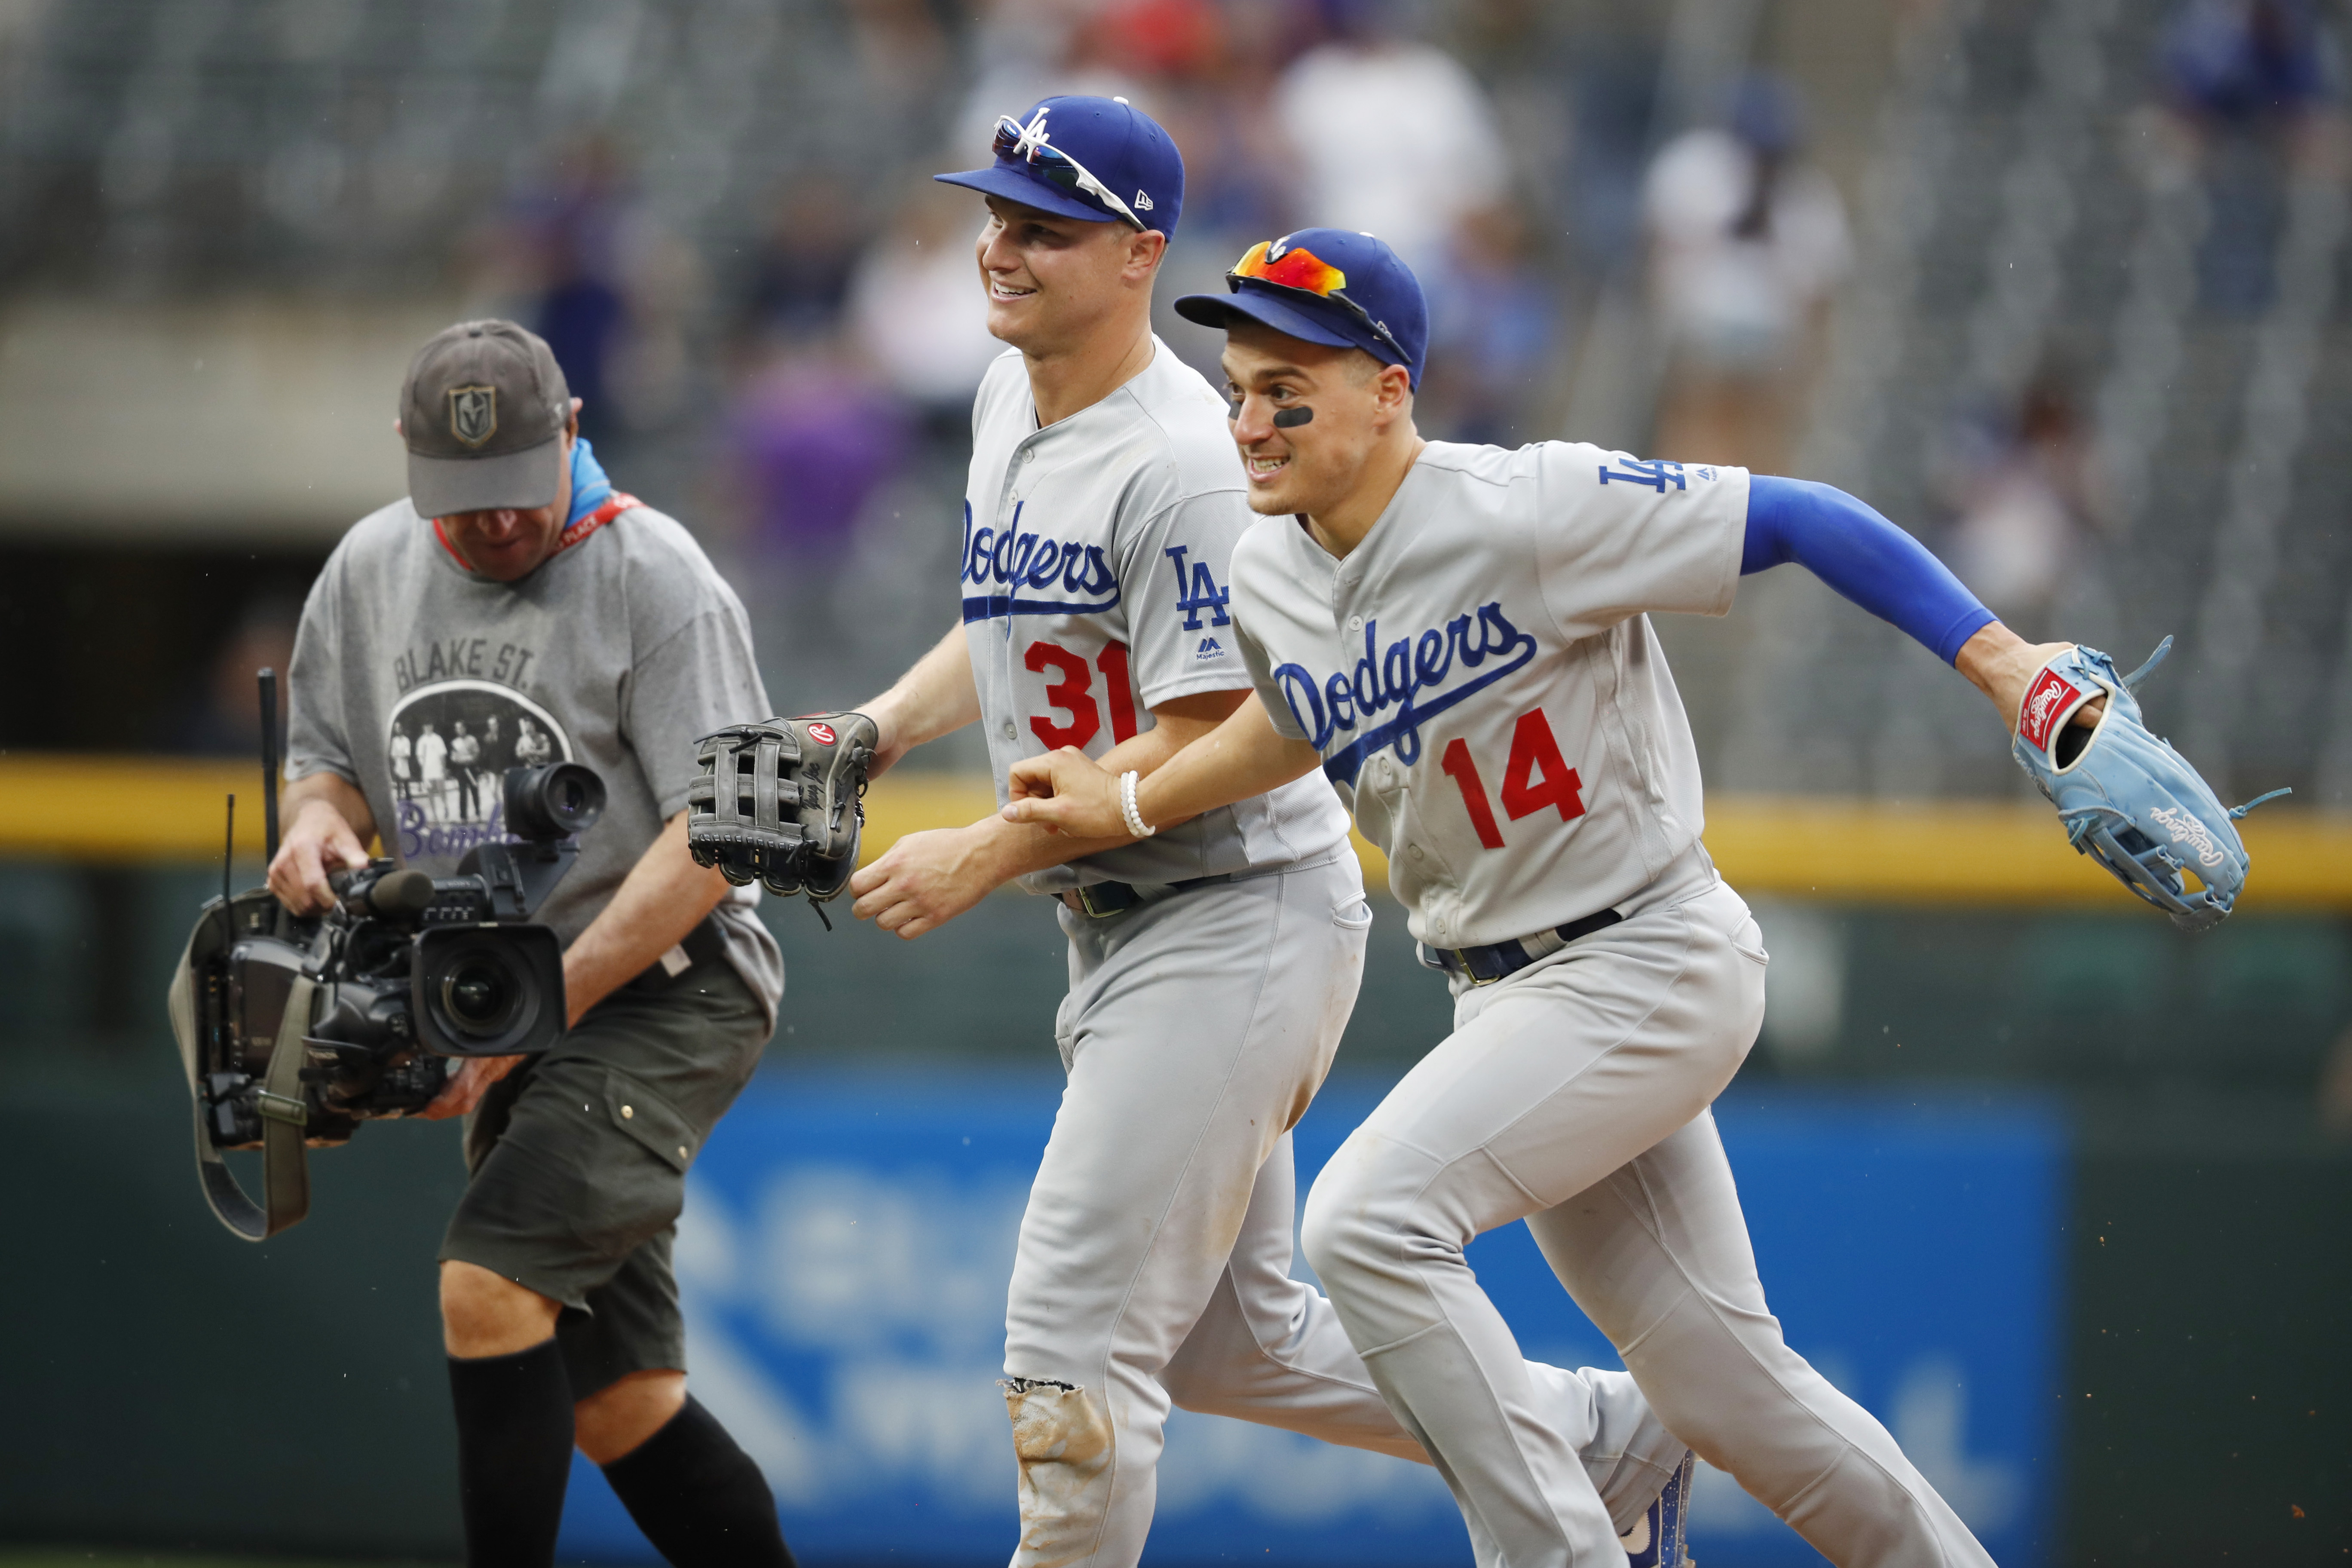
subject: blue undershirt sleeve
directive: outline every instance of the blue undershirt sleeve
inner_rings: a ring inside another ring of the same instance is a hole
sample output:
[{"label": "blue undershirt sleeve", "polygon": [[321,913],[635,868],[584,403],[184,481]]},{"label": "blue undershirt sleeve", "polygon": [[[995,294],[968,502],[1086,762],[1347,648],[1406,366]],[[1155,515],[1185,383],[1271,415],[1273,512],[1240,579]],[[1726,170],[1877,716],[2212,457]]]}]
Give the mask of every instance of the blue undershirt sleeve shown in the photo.
[{"label": "blue undershirt sleeve", "polygon": [[1756,475],[1751,480],[1741,567],[1743,576],[1790,561],[1802,565],[1836,592],[1906,632],[1949,665],[1970,637],[1997,618],[1918,541],[1864,502],[1826,484]]}]

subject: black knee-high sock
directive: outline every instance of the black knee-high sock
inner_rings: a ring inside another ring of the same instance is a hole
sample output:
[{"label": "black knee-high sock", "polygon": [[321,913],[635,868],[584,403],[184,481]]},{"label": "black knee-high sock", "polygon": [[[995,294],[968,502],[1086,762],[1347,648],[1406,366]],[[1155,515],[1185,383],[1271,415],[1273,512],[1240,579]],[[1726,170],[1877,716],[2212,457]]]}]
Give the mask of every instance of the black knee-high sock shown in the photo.
[{"label": "black knee-high sock", "polygon": [[710,1414],[689,1395],[680,1412],[635,1448],[602,1468],[616,1493],[650,1542],[677,1568],[793,1568],[794,1561],[783,1540],[772,1493],[757,1466]]},{"label": "black knee-high sock", "polygon": [[557,1343],[552,1339],[530,1349],[499,1357],[448,1359],[457,1427],[462,1513],[469,1568],[548,1568],[553,1562],[574,1436],[572,1400],[567,1373]]}]

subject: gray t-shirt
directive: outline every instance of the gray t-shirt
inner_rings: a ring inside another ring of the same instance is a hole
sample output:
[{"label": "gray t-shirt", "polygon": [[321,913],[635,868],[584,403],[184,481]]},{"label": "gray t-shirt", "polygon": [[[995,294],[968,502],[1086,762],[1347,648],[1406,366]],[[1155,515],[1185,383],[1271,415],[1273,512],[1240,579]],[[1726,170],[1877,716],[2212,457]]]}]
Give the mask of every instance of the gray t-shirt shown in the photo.
[{"label": "gray t-shirt", "polygon": [[[1157,721],[1150,708],[1192,693],[1248,689],[1251,678],[1235,645],[1227,584],[1233,549],[1254,520],[1221,396],[1156,339],[1153,361],[1101,401],[1040,430],[1022,356],[1011,350],[992,363],[977,395],[959,574],[962,617],[1001,802],[1014,762],[1069,744],[1097,757]],[[1155,884],[1316,862],[1341,852],[1348,822],[1329,785],[1311,776],[1166,829],[1153,837],[1023,877],[1025,889],[1047,894],[1108,879]]]},{"label": "gray t-shirt", "polygon": [[[698,737],[768,710],[743,607],[682,525],[648,507],[633,507],[511,585],[472,573],[404,498],[358,522],[338,546],[308,595],[290,671],[289,780],[329,771],[366,794],[386,854],[437,876],[451,875],[468,848],[504,837],[500,784],[507,767],[576,760],[595,769],[608,789],[603,818],[582,837],[580,860],[539,914],[568,945],[601,911],[669,817],[684,809]],[[719,907],[731,964],[773,1015],[782,992],[782,955],[754,913],[757,889],[733,889]]]}]

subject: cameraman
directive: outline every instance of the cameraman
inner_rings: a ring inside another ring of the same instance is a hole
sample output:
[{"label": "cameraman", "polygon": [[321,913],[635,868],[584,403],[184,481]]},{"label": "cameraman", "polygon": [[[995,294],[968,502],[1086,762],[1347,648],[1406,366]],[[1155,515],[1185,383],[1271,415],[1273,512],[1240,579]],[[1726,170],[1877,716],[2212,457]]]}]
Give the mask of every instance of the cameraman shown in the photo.
[{"label": "cameraman", "polygon": [[292,664],[286,833],[268,885],[290,910],[316,913],[331,904],[330,871],[364,866],[371,837],[409,867],[451,876],[469,847],[505,837],[499,788],[399,787],[395,735],[445,736],[457,780],[499,778],[520,760],[584,762],[603,775],[610,798],[571,873],[537,914],[562,938],[570,1031],[543,1056],[467,1060],[425,1116],[465,1115],[469,1184],[440,1247],[440,1300],[458,1432],[461,1505],[471,1564],[551,1564],[573,1445],[600,1465],[646,1537],[673,1564],[790,1564],[770,1492],[756,1465],[685,1388],[684,1338],[670,1258],[687,1166],[751,1072],[773,1026],[783,979],[781,954],[752,912],[756,896],[691,863],[684,811],[696,738],[766,707],[742,606],[679,523],[614,490],[578,429],[576,401],[545,342],[510,322],[485,320],[447,328],[419,350],[401,395],[411,496],[364,518],[344,537],[308,596]]}]

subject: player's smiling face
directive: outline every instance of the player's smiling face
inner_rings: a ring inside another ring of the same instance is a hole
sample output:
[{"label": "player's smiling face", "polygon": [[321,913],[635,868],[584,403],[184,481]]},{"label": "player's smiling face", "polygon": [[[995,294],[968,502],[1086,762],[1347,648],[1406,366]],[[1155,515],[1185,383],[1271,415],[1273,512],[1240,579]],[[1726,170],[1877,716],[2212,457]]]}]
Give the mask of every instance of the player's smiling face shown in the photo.
[{"label": "player's smiling face", "polygon": [[1000,197],[988,196],[989,217],[976,240],[976,257],[988,301],[987,325],[992,334],[1035,357],[1074,349],[1124,307],[1139,288],[1148,294],[1166,239],[1156,232],[1139,233],[1122,222],[1091,222],[1064,217]]},{"label": "player's smiling face", "polygon": [[1248,474],[1248,504],[1260,514],[1323,516],[1336,510],[1361,482],[1374,448],[1398,419],[1411,419],[1411,395],[1403,370],[1381,365],[1361,351],[1310,343],[1238,319],[1230,322],[1223,363],[1233,410],[1233,433]]}]

